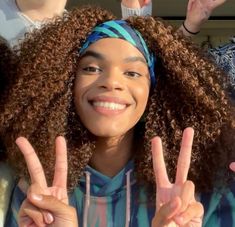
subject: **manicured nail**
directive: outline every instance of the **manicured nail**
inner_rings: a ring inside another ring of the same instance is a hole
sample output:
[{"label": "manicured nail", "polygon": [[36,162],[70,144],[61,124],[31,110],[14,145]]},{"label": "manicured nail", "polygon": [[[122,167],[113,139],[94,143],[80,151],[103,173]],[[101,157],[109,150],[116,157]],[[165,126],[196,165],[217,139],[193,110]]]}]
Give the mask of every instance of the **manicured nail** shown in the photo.
[{"label": "manicured nail", "polygon": [[40,195],[32,193],[31,195],[32,199],[39,201],[41,201],[43,199],[42,195]]},{"label": "manicured nail", "polygon": [[52,214],[50,213],[46,213],[46,218],[45,216],[47,224],[51,224],[54,220],[54,218]]}]

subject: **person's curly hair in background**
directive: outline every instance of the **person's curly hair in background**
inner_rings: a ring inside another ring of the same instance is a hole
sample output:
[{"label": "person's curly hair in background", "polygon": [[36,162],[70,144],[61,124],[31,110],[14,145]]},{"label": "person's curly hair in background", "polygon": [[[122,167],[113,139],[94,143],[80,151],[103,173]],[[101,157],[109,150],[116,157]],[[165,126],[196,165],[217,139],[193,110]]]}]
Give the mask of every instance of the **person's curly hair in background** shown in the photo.
[{"label": "person's curly hair in background", "polygon": [[[135,17],[128,19],[128,23],[142,34],[149,47],[156,54],[156,86],[151,93],[143,121],[136,125],[136,150],[134,158],[139,180],[151,184],[154,180],[151,154],[150,139],[155,135],[162,137],[167,168],[170,178],[174,179],[179,147],[182,131],[186,127],[190,126],[194,128],[195,134],[189,178],[195,183],[197,192],[209,190],[215,185],[215,180],[221,183],[229,178],[228,166],[232,159],[232,154],[234,137],[233,110],[225,92],[227,85],[220,71],[200,54],[198,49],[180,34],[175,32],[171,26],[164,25],[162,21],[148,17],[147,18]],[[74,82],[79,61],[78,52],[87,36],[96,25],[114,18],[111,14],[103,10],[85,7],[67,14],[62,18],[27,37],[26,41],[22,43],[19,54],[19,62],[14,84],[7,89],[5,96],[1,101],[1,112],[0,117],[1,135],[7,148],[7,157],[21,176],[26,174],[26,166],[15,144],[15,139],[19,136],[26,136],[33,145],[45,170],[46,175],[52,179],[54,164],[54,140],[57,135],[65,135],[68,144],[69,180],[69,185],[71,189],[77,185],[85,167],[88,164],[95,146],[95,139],[84,127],[75,111],[73,96]]]},{"label": "person's curly hair in background", "polygon": [[[16,56],[8,45],[6,40],[4,38],[0,37],[0,98],[1,102],[5,102],[2,100],[5,100],[6,97],[3,95],[7,93],[6,90],[7,89],[14,83],[16,69],[17,61],[18,58]],[[5,149],[3,144],[0,138],[0,160],[4,159],[6,154],[4,151]]]}]

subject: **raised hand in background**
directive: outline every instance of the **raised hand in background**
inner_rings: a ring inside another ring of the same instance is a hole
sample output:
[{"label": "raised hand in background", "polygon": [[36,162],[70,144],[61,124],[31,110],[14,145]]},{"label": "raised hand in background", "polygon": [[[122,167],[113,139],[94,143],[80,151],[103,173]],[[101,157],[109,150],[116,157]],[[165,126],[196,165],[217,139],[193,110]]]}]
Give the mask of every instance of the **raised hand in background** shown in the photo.
[{"label": "raised hand in background", "polygon": [[[187,8],[186,18],[184,22],[185,27],[191,32],[194,33],[198,33],[196,32],[200,31],[201,27],[209,18],[214,10],[218,7],[226,2],[226,0],[189,0]],[[184,33],[186,35],[192,35],[186,31],[185,30],[182,26],[181,29]]]}]

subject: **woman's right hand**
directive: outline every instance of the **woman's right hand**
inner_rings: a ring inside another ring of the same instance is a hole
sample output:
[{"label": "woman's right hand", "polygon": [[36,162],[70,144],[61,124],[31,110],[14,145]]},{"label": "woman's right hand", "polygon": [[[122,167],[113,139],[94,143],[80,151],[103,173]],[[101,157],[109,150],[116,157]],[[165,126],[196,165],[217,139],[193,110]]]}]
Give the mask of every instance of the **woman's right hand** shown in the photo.
[{"label": "woman's right hand", "polygon": [[51,187],[48,187],[47,184],[43,168],[33,148],[26,138],[21,137],[16,140],[17,145],[23,154],[28,168],[32,185],[29,188],[27,192],[27,197],[21,206],[19,213],[18,220],[19,226],[22,227],[50,226],[63,227],[65,226],[78,227],[78,218],[76,212],[74,208],[68,205],[67,186],[67,151],[65,139],[60,136],[56,138],[55,151],[56,149],[56,161],[55,166],[53,183]]},{"label": "woman's right hand", "polygon": [[[39,227],[43,226],[58,227],[63,227],[67,226],[72,227],[78,227],[78,220],[75,208],[72,207],[62,202],[55,197],[50,195],[36,194],[32,192],[34,186],[31,186],[27,195],[27,199],[25,199],[20,209],[19,214],[19,218],[18,223],[20,227]],[[39,187],[36,184],[35,187]]]}]

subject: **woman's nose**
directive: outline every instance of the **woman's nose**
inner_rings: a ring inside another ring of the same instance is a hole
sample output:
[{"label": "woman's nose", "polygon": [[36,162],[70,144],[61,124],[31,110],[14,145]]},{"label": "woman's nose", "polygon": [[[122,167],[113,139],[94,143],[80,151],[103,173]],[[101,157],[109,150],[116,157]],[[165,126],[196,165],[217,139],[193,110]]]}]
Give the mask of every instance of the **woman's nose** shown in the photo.
[{"label": "woman's nose", "polygon": [[99,86],[108,90],[123,90],[125,86],[125,79],[123,73],[118,69],[111,69],[107,71],[100,77]]}]

